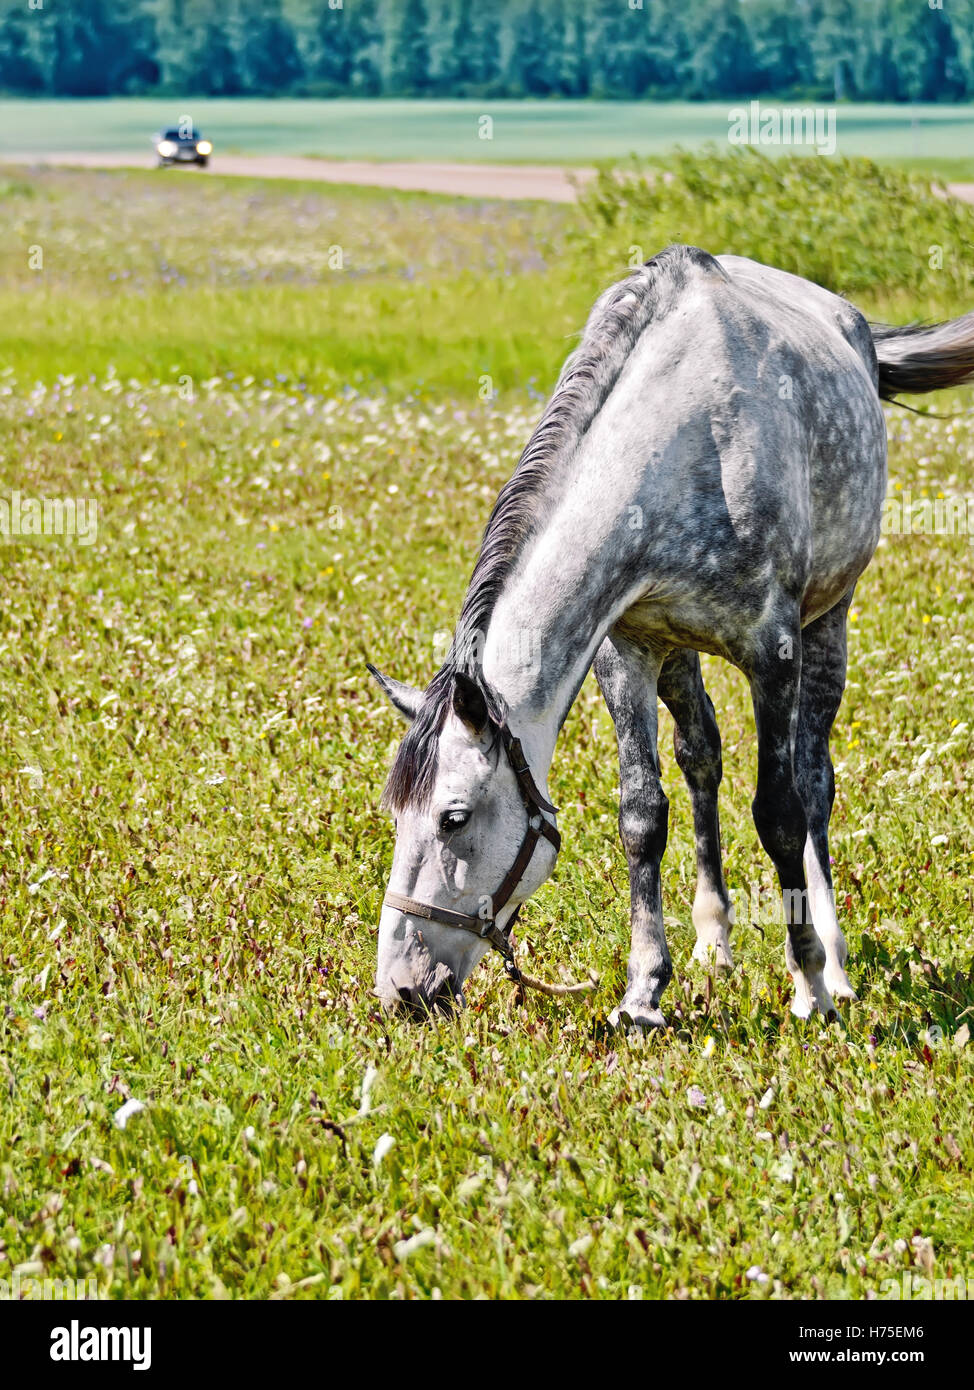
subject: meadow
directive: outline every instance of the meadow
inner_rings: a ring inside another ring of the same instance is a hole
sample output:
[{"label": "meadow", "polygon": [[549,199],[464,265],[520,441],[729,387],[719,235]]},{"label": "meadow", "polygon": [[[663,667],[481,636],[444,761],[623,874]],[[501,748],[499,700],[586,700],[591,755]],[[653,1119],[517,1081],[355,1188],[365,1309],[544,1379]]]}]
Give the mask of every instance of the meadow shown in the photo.
[{"label": "meadow", "polygon": [[[609,102],[566,100],[288,100],[188,98],[132,98],[104,100],[6,100],[0,136],[0,153],[43,153],[70,151],[126,153],[148,161],[152,156],[151,135],[187,112],[216,144],[215,169],[221,153],[316,155],[331,159],[430,160],[585,164],[632,155],[666,157],[676,145],[695,150],[711,142],[727,143],[729,110],[742,102]],[[959,179],[974,177],[974,116],[969,105],[840,103],[837,107],[838,153],[911,164]],[[486,114],[493,118],[492,139],[481,139],[480,118]],[[768,100],[769,105],[804,106],[809,102]]]},{"label": "meadow", "polygon": [[[661,719],[664,786],[672,807],[663,888],[676,974],[663,1002],[671,1028],[642,1042],[612,1036],[605,1018],[622,993],[629,931],[625,864],[615,831],[618,775],[612,726],[590,679],[568,718],[550,778],[565,844],[554,877],[522,914],[518,950],[530,973],[552,979],[600,974],[598,993],[578,1001],[515,1000],[497,962],[479,968],[459,1019],[420,1027],[381,1016],[369,991],[393,830],[377,804],[400,727],[366,675],[366,660],[411,682],[431,676],[438,637],[453,621],[493,497],[513,466],[591,299],[624,264],[636,228],[649,251],[672,233],[719,248],[801,258],[872,312],[907,318],[974,306],[965,256],[974,216],[865,165],[840,172],[842,189],[754,172],[766,218],[742,208],[739,169],[688,164],[658,202],[634,174],[622,193],[603,183],[581,211],[288,185],[58,172],[0,174],[0,494],[92,498],[99,511],[93,545],[58,537],[1,542],[0,676],[3,854],[0,864],[0,1275],[96,1278],[105,1297],[869,1298],[908,1274],[970,1274],[974,964],[970,758],[973,552],[970,535],[888,534],[859,587],[852,617],[850,680],[833,739],[838,789],[831,846],[858,1002],[833,1026],[791,1019],[781,927],[761,911],[735,928],[736,973],[725,981],[690,963],[693,836],[688,801]],[[721,806],[728,885],[759,903],[774,899],[772,874],[750,821],[756,746],[744,679],[709,658],[704,669],[725,742]],[[974,416],[969,393],[935,399],[940,417],[889,407],[891,491],[922,503],[974,493]],[[692,179],[727,188],[702,208]]]}]

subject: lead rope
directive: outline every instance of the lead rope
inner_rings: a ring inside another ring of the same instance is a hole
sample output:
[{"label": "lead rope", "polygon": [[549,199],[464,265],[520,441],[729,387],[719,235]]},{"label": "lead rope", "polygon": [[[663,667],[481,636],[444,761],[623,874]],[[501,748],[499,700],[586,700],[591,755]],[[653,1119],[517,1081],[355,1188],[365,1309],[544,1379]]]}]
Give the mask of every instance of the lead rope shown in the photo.
[{"label": "lead rope", "polygon": [[600,981],[597,973],[593,970],[589,970],[589,980],[564,984],[550,984],[525,974],[519,969],[514,956],[512,933],[514,923],[520,910],[518,906],[510,921],[508,931],[507,953],[502,953],[504,968],[509,980],[516,986],[519,994],[518,1003],[523,1004],[525,1000],[525,990],[531,989],[551,997],[577,996],[596,990]]},{"label": "lead rope", "polygon": [[598,988],[599,978],[595,971],[591,971],[589,981],[566,984],[550,984],[523,974],[516,965],[511,966],[505,961],[505,968],[510,979],[520,989],[532,989],[551,997],[577,996],[593,991]]}]

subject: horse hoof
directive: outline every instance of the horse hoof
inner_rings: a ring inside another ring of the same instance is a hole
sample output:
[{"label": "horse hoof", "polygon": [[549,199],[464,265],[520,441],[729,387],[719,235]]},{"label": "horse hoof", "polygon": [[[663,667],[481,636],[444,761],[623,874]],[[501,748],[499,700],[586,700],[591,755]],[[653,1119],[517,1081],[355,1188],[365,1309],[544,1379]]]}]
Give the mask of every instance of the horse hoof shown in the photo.
[{"label": "horse hoof", "polygon": [[627,1005],[623,1003],[609,1015],[608,1023],[612,1029],[624,1033],[644,1034],[658,1029],[665,1029],[667,1025],[665,1017],[659,1009],[646,1006]]},{"label": "horse hoof", "polygon": [[706,968],[711,969],[720,975],[728,975],[734,971],[734,962],[729,947],[722,943],[705,943],[697,942],[692,953],[692,960]]},{"label": "horse hoof", "polygon": [[834,1005],[827,1007],[810,1006],[803,1001],[799,1002],[797,998],[792,1004],[791,1009],[792,1016],[798,1019],[805,1020],[816,1018],[827,1025],[839,1021],[840,1016]]},{"label": "horse hoof", "polygon": [[827,1022],[832,1022],[838,1017],[831,994],[821,973],[811,975],[796,973],[793,977],[795,988],[795,995],[791,1007],[792,1014],[797,1018],[806,1019],[817,1013]]},{"label": "horse hoof", "polygon": [[832,996],[833,1000],[837,1003],[847,1002],[851,1003],[858,1002],[858,996],[844,972],[840,971],[833,976],[826,972],[825,979],[826,987]]}]

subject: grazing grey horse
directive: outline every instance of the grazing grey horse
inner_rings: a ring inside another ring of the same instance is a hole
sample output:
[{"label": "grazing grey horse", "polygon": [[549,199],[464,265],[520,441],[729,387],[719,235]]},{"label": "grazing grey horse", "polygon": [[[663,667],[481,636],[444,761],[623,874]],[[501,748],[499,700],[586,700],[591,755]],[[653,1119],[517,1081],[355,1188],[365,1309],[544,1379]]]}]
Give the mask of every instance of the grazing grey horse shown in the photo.
[{"label": "grazing grey horse", "polygon": [[559,843],[546,781],[559,730],[592,664],[616,727],[621,773],[620,832],[630,873],[632,941],[625,994],[610,1020],[625,1027],[661,1027],[660,997],[672,974],[660,893],[669,804],[661,786],[657,746],[657,697],[675,717],[675,756],[689,786],[696,837],[695,958],[729,970],[732,909],[722,867],[717,800],[722,751],[713,706],[704,688],[698,652],[717,654],[740,668],[750,683],[759,744],[754,824],[778,874],[784,900],[787,965],[795,982],[794,1014],[834,1014],[834,999],[855,999],[834,904],[827,836],[835,785],[828,741],[845,683],[847,615],[854,587],[877,546],[886,486],[886,431],[881,399],[963,383],[974,375],[974,315],[930,327],[872,327],[852,305],[812,283],[747,259],[673,245],[602,294],[511,479],[497,498],[464,601],[450,655],[424,693],[372,671],[394,706],[409,722],[384,793],[398,825],[394,860],[379,929],[377,994],[387,1006],[450,1007],[473,968],[492,945],[507,955],[516,910],[551,874]]}]

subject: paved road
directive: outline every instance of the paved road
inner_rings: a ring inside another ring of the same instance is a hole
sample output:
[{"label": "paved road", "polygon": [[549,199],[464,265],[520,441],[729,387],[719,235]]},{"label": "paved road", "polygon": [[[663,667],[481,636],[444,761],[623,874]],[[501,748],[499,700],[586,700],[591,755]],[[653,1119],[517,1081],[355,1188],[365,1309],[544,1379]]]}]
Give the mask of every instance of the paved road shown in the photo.
[{"label": "paved road", "polygon": [[[261,155],[228,155],[215,158],[210,172],[262,178],[303,179],[332,183],[351,184],[481,198],[528,199],[565,203],[575,201],[578,187],[595,174],[590,168],[563,168],[558,166],[348,161],[333,161],[297,156]],[[0,164],[55,165],[86,168],[154,167],[154,161],[131,155],[60,152],[45,154],[0,154]],[[974,203],[974,183],[948,183],[948,191],[963,201]],[[180,172],[207,173],[193,166]]]}]

